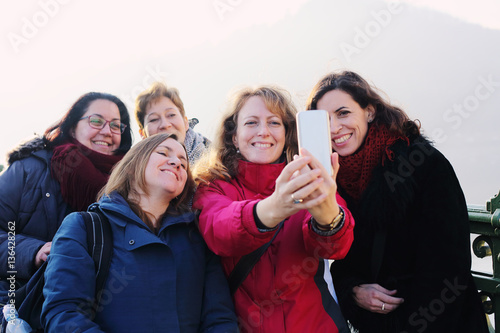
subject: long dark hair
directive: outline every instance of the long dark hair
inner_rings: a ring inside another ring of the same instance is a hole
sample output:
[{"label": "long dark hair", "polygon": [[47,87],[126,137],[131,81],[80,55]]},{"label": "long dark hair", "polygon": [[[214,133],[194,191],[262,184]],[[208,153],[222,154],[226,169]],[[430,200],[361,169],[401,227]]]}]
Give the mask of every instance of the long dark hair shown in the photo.
[{"label": "long dark hair", "polygon": [[51,149],[71,139],[71,132],[76,126],[81,117],[83,116],[92,102],[96,100],[102,99],[110,101],[117,105],[120,115],[120,121],[127,126],[121,136],[121,142],[119,147],[114,153],[124,153],[128,151],[132,144],[132,135],[130,123],[130,116],[124,103],[117,97],[110,94],[98,92],[90,92],[81,96],[70,108],[66,113],[58,122],[47,129],[44,134],[44,140],[47,148]]},{"label": "long dark hair", "polygon": [[420,125],[416,122],[411,120],[403,110],[389,103],[377,93],[376,88],[372,87],[366,80],[356,73],[349,71],[344,71],[337,73],[331,73],[324,76],[313,88],[308,98],[306,105],[307,110],[312,110],[317,109],[317,102],[328,92],[334,90],[340,90],[350,95],[354,101],[358,103],[361,108],[365,109],[367,106],[372,105],[375,109],[375,117],[372,124],[377,125],[386,125],[390,131],[395,132],[404,136],[414,136],[420,134]]}]

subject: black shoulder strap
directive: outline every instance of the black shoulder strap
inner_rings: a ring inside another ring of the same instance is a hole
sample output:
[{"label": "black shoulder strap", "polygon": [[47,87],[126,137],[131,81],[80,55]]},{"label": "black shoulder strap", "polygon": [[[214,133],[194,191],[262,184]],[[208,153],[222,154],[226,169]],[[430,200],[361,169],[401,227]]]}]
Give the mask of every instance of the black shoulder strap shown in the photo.
[{"label": "black shoulder strap", "polygon": [[94,310],[98,308],[104,285],[107,279],[110,267],[113,247],[112,231],[109,222],[105,216],[96,209],[95,211],[83,212],[79,212],[84,219],[87,232],[87,242],[89,254],[92,256],[94,262],[96,274],[96,284]]},{"label": "black shoulder strap", "polygon": [[[86,226],[88,251],[93,258],[96,269],[96,288],[95,301],[92,308],[93,316],[98,307],[103,288],[109,272],[113,248],[111,228],[107,219],[102,213],[92,212],[82,212],[78,213],[83,217]],[[28,322],[33,329],[37,332],[42,329],[40,318],[42,307],[44,300],[43,294],[44,278],[44,272],[48,262],[44,262],[43,264],[23,287],[16,291],[16,304],[18,304],[18,316]],[[1,331],[3,333],[5,329],[6,323],[3,317]]]},{"label": "black shoulder strap", "polygon": [[284,220],[280,224],[273,237],[270,241],[254,251],[242,257],[235,266],[233,270],[230,274],[228,280],[231,295],[233,295],[242,283],[246,278],[255,265],[274,240],[284,224]]}]

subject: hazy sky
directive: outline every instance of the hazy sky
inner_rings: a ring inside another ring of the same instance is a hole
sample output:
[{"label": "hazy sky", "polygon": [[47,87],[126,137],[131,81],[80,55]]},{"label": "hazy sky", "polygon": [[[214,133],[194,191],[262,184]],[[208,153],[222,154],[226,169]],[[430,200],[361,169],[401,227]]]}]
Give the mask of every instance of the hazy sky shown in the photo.
[{"label": "hazy sky", "polygon": [[[0,163],[5,164],[5,154],[21,141],[36,133],[40,133],[59,118],[80,95],[90,91],[101,91],[114,94],[122,98],[132,113],[134,97],[154,80],[163,80],[179,89],[189,117],[199,117],[200,123],[196,129],[211,138],[229,92],[242,85],[271,83],[281,85],[292,93],[299,109],[304,107],[305,98],[316,81],[324,74],[332,70],[349,69],[357,71],[384,91],[393,102],[401,106],[414,118],[420,119],[425,132],[453,163],[469,202],[482,204],[500,189],[500,135],[498,130],[500,93],[500,3],[494,0],[464,1],[391,1],[289,0],[285,1],[241,0],[144,1],[139,2],[79,0],[10,1],[0,13],[1,54],[0,107],[2,119],[0,123]],[[136,141],[139,136],[134,123],[133,130]]]}]

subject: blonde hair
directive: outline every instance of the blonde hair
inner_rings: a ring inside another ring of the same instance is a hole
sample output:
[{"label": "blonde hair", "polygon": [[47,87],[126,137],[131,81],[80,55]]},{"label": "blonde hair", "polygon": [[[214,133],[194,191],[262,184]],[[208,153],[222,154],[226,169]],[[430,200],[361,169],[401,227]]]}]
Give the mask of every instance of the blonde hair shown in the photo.
[{"label": "blonde hair", "polygon": [[144,129],[144,119],[146,115],[146,110],[150,107],[152,103],[156,102],[159,98],[164,97],[169,98],[175,105],[179,110],[182,117],[186,117],[183,103],[180,97],[179,91],[173,87],[168,87],[163,83],[158,81],[153,83],[148,89],[142,92],[137,96],[135,104],[135,115],[140,129]]},{"label": "blonde hair", "polygon": [[[163,142],[169,138],[179,141],[174,134],[160,133],[147,138],[135,144],[125,156],[115,166],[106,185],[98,194],[98,200],[104,196],[109,196],[112,192],[116,192],[121,195],[137,215],[153,230],[152,224],[146,212],[142,210],[136,201],[132,199],[141,196],[136,189],[136,185],[143,193],[148,194],[145,177],[145,171],[151,155],[156,148]],[[194,192],[195,184],[189,168],[189,163],[187,163],[187,179],[183,190],[180,195],[170,201],[169,208],[173,208],[172,213],[189,211],[189,203]],[[184,145],[180,143],[185,149]]]},{"label": "blonde hair", "polygon": [[208,182],[218,179],[223,179],[228,180],[237,176],[238,161],[243,157],[238,153],[233,141],[233,137],[236,133],[239,113],[247,101],[254,96],[260,97],[264,102],[269,111],[279,116],[283,122],[285,129],[285,142],[283,154],[285,155],[287,163],[292,161],[293,157],[298,151],[297,144],[296,121],[295,117],[297,112],[290,95],[286,90],[275,86],[269,86],[265,85],[253,88],[247,87],[235,93],[231,99],[218,131],[209,151],[194,166],[193,173],[197,182],[203,181]]}]

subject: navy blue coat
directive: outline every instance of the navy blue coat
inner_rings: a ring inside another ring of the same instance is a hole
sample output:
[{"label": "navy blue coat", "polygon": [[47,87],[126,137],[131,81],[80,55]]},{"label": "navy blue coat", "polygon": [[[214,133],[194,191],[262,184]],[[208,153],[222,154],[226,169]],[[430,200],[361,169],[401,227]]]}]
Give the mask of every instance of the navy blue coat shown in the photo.
[{"label": "navy blue coat", "polygon": [[[51,151],[43,149],[32,153],[28,157],[15,161],[0,176],[0,276],[2,280],[0,290],[8,290],[4,278],[11,275],[6,272],[13,270],[17,271],[16,280],[20,285],[24,284],[36,270],[34,260],[39,249],[47,242],[51,241],[62,221],[69,211],[68,207],[62,198],[59,183],[51,177],[50,168]],[[15,267],[8,267],[8,246],[13,246],[8,242],[9,231],[15,231]]]},{"label": "navy blue coat", "polygon": [[89,310],[95,291],[95,273],[93,260],[87,252],[85,226],[82,217],[75,213],[68,215],[54,239],[45,274],[46,282],[44,290],[45,301],[42,312],[42,321],[47,332],[73,331],[78,328],[82,331],[104,332],[238,332],[237,323],[227,283],[218,258],[208,250],[194,222],[194,216],[191,212],[176,216],[166,215],[157,236],[152,232],[130,208],[123,198],[116,193],[99,201],[100,210],[109,218],[113,235],[113,253],[109,275],[97,314],[92,322],[89,318]]}]

